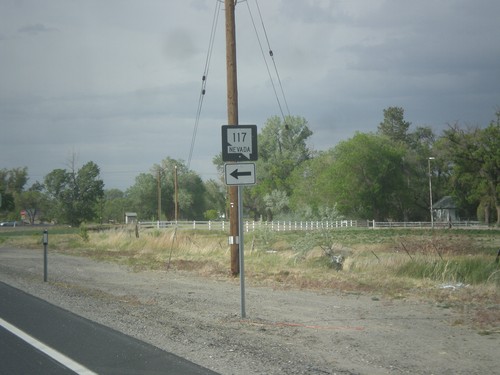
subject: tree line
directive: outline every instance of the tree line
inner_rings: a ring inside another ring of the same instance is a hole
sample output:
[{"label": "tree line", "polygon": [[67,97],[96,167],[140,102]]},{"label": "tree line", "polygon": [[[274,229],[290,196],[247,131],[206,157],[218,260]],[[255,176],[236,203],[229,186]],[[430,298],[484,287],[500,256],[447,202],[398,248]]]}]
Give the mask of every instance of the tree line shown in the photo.
[{"label": "tree line", "polygon": [[[495,114],[496,118],[486,126],[463,126],[457,123],[449,125],[439,136],[428,126],[413,127],[404,117],[404,108],[390,107],[383,111],[383,118],[374,131],[366,133],[358,132],[352,137],[325,151],[315,151],[307,145],[312,133],[305,118],[297,116],[269,118],[258,134],[257,185],[244,188],[243,206],[247,217],[266,220],[278,219],[303,220],[373,219],[377,221],[430,221],[430,192],[434,201],[450,195],[457,205],[459,216],[465,220],[478,220],[500,224],[500,111]],[[168,157],[136,177],[133,185],[124,191],[117,189],[105,190],[99,167],[91,161],[78,168],[73,159],[66,169],[56,169],[27,189],[28,168],[0,169],[0,219],[18,220],[22,210],[28,223],[39,220],[78,225],[83,222],[123,222],[125,212],[136,212],[140,220],[173,220],[177,212],[179,220],[216,220],[227,216],[227,190],[223,182],[223,161],[220,153],[213,160],[221,178],[204,181],[182,161]]]}]

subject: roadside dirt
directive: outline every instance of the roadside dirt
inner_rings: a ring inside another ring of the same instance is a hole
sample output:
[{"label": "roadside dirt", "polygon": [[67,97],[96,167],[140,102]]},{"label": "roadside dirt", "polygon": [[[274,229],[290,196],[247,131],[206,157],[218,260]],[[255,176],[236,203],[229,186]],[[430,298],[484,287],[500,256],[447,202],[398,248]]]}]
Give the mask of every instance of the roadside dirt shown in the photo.
[{"label": "roadside dirt", "polygon": [[146,341],[222,374],[478,374],[500,374],[500,336],[497,332],[485,335],[465,325],[463,313],[438,304],[407,299],[403,300],[386,299],[381,296],[342,294],[331,291],[318,292],[277,289],[246,285],[246,319],[241,319],[240,289],[239,280],[201,278],[191,273],[172,270],[136,272],[116,264],[60,254],[49,254],[48,282],[43,283],[43,256],[42,251],[0,248],[0,280],[75,313]]}]

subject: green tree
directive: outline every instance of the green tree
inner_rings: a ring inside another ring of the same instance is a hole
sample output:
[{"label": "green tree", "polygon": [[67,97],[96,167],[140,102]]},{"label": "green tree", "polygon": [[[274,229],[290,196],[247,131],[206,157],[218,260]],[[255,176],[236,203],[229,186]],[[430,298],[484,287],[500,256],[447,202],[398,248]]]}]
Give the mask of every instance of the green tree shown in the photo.
[{"label": "green tree", "polygon": [[[212,179],[210,179],[204,183],[206,192],[205,199],[205,205],[208,210],[216,211],[217,215],[216,218],[222,215],[225,215],[226,207],[226,187],[222,183]],[[214,220],[213,214],[209,215]]]},{"label": "green tree", "polygon": [[51,213],[53,217],[62,222],[77,226],[86,221],[93,221],[96,217],[96,208],[97,202],[104,196],[104,182],[99,178],[100,174],[99,167],[93,162],[88,162],[77,171],[73,163],[70,170],[58,169],[52,171],[45,177],[44,184],[46,192],[53,203]]},{"label": "green tree", "polygon": [[18,211],[24,210],[26,212],[27,218],[30,224],[34,224],[36,220],[41,218],[40,216],[46,211],[49,205],[46,195],[42,193],[43,187],[40,183],[35,183],[29,190],[16,194],[15,204]]},{"label": "green tree", "polygon": [[296,168],[303,162],[311,157],[311,151],[307,145],[307,139],[313,134],[307,125],[305,118],[288,116],[284,121],[278,116],[269,118],[258,137],[258,148],[259,158],[257,164],[259,168],[257,172],[259,180],[259,184],[264,184],[268,193],[276,189],[286,191],[289,195],[291,188],[286,181],[294,169]]},{"label": "green tree", "polygon": [[299,168],[295,169],[290,178],[290,183],[294,188],[290,198],[290,207],[300,219],[309,220],[317,220],[321,219],[321,212],[333,206],[335,202],[332,195],[330,182],[328,172],[334,162],[333,153],[333,148],[328,151],[319,152],[315,157],[304,162]]},{"label": "green tree", "polygon": [[455,191],[455,197],[460,200],[468,202],[483,209],[486,223],[490,221],[490,212],[493,212],[497,220],[496,224],[500,226],[500,112],[496,112],[497,120],[491,122],[488,127],[482,129],[478,127],[463,129],[457,123],[444,132],[449,157],[452,163],[453,173],[453,180]]},{"label": "green tree", "polygon": [[383,110],[384,117],[383,122],[380,123],[378,127],[378,134],[386,136],[394,141],[399,142],[407,143],[409,139],[408,131],[411,124],[404,119],[404,109],[400,107],[390,107]]},{"label": "green tree", "polygon": [[14,193],[18,193],[22,192],[28,180],[28,170],[26,166],[22,168],[2,169],[0,171],[0,188],[4,191]]},{"label": "green tree", "polygon": [[289,199],[286,192],[278,190],[274,190],[269,193],[265,195],[263,199],[266,207],[267,220],[272,222],[274,215],[284,212],[288,207],[289,203]]},{"label": "green tree", "polygon": [[[428,163],[427,159],[431,156],[436,156],[432,150],[436,137],[431,128],[426,126],[419,126],[412,133],[410,130],[411,123],[405,120],[404,115],[404,109],[400,107],[389,107],[383,111],[384,117],[383,121],[379,124],[377,134],[386,137],[400,146],[405,148],[401,167],[406,183],[405,190],[401,192],[395,202],[398,206],[403,215],[403,219],[407,221],[411,218],[414,220],[423,220],[429,217],[430,201],[428,187]],[[440,191],[441,184],[444,180],[442,174],[439,179],[435,181],[434,193]],[[433,162],[431,166],[436,167],[439,163]],[[398,199],[401,197],[409,198],[404,200]]]},{"label": "green tree", "polygon": [[6,212],[10,214],[7,216],[13,216],[16,220],[18,216],[16,212],[16,207],[15,203],[17,195],[23,191],[24,187],[28,180],[27,166],[22,168],[0,169],[0,193],[2,197],[2,202],[0,208],[0,212]]},{"label": "green tree", "polygon": [[417,152],[423,152],[427,154],[432,147],[436,140],[436,136],[430,127],[426,126],[418,126],[414,132],[409,133],[407,139],[409,147]]},{"label": "green tree", "polygon": [[[346,141],[341,142],[332,150],[323,154],[320,161],[311,163],[310,168],[303,171],[307,179],[307,173],[318,173],[314,178],[315,186],[308,187],[312,194],[317,194],[315,205],[317,210],[323,207],[335,208],[338,214],[353,218],[372,218],[379,221],[389,219],[400,219],[404,216],[401,207],[407,204],[408,199],[402,164],[405,149],[399,145],[389,141],[384,137],[372,134],[357,133],[354,137]],[[294,192],[300,195],[304,190]]]},{"label": "green tree", "polygon": [[205,198],[206,191],[204,183],[198,174],[193,171],[189,170],[184,165],[178,173],[179,214],[179,218],[193,220],[203,220],[206,207],[206,196]]},{"label": "green tree", "polygon": [[103,203],[102,214],[102,218],[103,222],[112,223],[120,223],[124,221],[124,215],[127,210],[128,205],[128,201],[123,191],[119,189],[110,189],[104,191]]},{"label": "green tree", "polygon": [[4,213],[5,212],[13,212],[15,209],[15,201],[14,194],[7,192],[4,190],[0,190],[1,198],[2,196],[2,201],[0,207],[0,212]]},{"label": "green tree", "polygon": [[312,152],[307,145],[307,140],[312,134],[305,119],[301,117],[288,116],[283,120],[276,115],[268,120],[258,136],[258,150],[259,158],[256,164],[257,185],[249,189],[245,189],[244,204],[257,217],[269,211],[264,198],[274,191],[284,192],[288,197],[292,193],[293,187],[290,183],[289,179],[295,169],[299,167],[302,163],[311,158]]},{"label": "green tree", "polygon": [[157,194],[157,173],[142,173],[135,177],[135,183],[127,189],[126,194],[128,198],[129,206],[124,210],[129,211],[136,212],[139,220],[144,221],[151,220],[155,220],[157,216],[158,201]]},{"label": "green tree", "polygon": [[477,156],[482,162],[479,175],[484,179],[482,189],[484,192],[484,197],[491,202],[491,206],[495,209],[496,219],[496,225],[500,227],[500,112],[497,112],[497,118],[496,122],[491,122],[489,126],[484,129],[481,133],[481,142],[477,154]]},{"label": "green tree", "polygon": [[339,143],[334,152],[335,163],[332,172],[332,181],[339,211],[349,216],[372,218],[379,221],[391,218],[398,220],[403,219],[404,208],[409,202],[402,165],[405,149],[399,145],[389,142],[385,138],[370,134],[357,133],[351,140]]},{"label": "green tree", "polygon": [[175,217],[175,177],[177,173],[177,187],[178,219],[203,219],[206,205],[205,196],[205,187],[200,177],[194,172],[188,169],[183,161],[177,160],[168,157],[159,164],[155,164],[151,169],[150,173],[144,173],[136,177],[135,184],[127,190],[126,194],[130,203],[130,210],[137,212],[140,219],[145,220],[149,219],[153,220],[158,218],[158,193],[160,193],[161,199],[161,220],[168,219],[173,220]]}]

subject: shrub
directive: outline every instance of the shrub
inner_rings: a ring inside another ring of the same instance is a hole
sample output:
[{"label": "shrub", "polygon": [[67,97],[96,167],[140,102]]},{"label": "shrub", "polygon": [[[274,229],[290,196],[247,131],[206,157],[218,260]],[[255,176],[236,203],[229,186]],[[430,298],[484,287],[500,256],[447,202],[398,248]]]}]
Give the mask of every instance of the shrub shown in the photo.
[{"label": "shrub", "polygon": [[80,226],[80,232],[79,234],[81,238],[84,242],[88,242],[89,240],[88,228],[87,227],[83,222]]}]

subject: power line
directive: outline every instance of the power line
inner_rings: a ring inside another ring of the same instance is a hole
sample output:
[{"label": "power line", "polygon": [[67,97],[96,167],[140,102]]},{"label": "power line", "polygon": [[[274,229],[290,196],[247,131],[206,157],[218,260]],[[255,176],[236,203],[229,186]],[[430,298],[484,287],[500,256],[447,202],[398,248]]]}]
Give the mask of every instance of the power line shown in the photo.
[{"label": "power line", "polygon": [[[263,31],[267,44],[269,56],[270,56],[273,63],[274,69],[280,89],[284,104],[286,108],[287,115],[291,117],[290,112],[281,80],[274,56],[274,54],[271,48],[267,32],[260,9],[259,5],[257,0],[255,2],[258,12]],[[284,122],[285,120],[285,116],[283,110],[270,69],[266,59],[264,51],[254,20],[250,7],[247,1],[247,6],[254,29],[268,73],[273,89],[276,99]]]},{"label": "power line", "polygon": [[[281,80],[272,49],[271,48],[267,32],[257,0],[255,1],[263,31],[266,41],[270,57],[273,63],[274,70],[281,94],[282,100],[281,100],[266,57],[264,50],[251,9],[247,0],[236,0],[235,5],[244,1],[246,2],[252,23],[261,51],[262,55],[279,109],[284,122],[286,122],[286,119],[282,104],[283,101],[286,113],[290,118],[291,116]],[[197,133],[201,116],[207,81],[213,49],[218,21],[223,2],[222,0],[217,0],[216,3],[213,16],[211,31],[203,76],[200,90],[197,110],[189,154],[187,161],[187,167],[189,170],[192,159]]]},{"label": "power line", "polygon": [[202,110],[204,96],[206,92],[206,86],[209,70],[213,49],[218,21],[221,8],[221,1],[216,1],[212,23],[209,45],[206,58],[204,72],[202,78],[201,88],[199,96],[198,105],[195,123],[193,131],[189,155],[187,163],[187,167],[189,170],[192,158],[196,137]]},{"label": "power line", "polygon": [[275,71],[283,98],[287,111],[287,112],[290,117],[290,112],[281,80],[277,67],[273,52],[271,48],[269,40],[260,9],[259,5],[257,0],[255,0],[259,14],[262,26],[269,50],[269,53],[272,60]]}]

